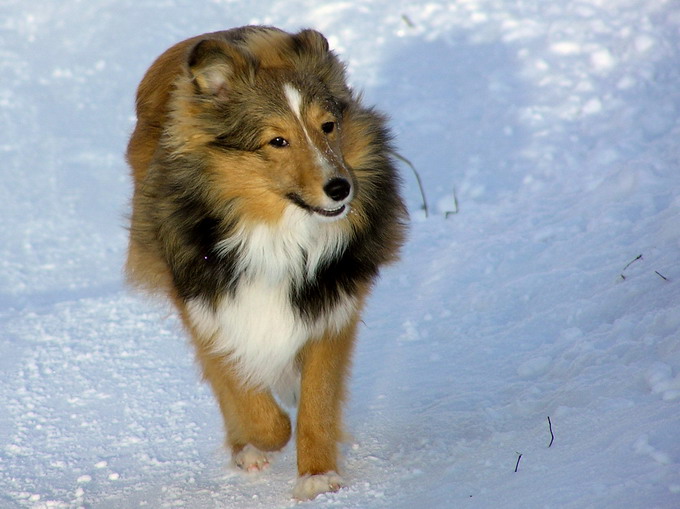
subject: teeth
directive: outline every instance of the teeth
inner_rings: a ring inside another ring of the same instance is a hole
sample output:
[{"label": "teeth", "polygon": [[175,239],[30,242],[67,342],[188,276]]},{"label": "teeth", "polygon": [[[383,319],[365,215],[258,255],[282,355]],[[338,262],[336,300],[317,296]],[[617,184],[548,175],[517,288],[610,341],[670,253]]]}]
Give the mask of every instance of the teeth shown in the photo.
[{"label": "teeth", "polygon": [[297,193],[291,193],[285,196],[298,206],[305,210],[322,216],[331,218],[339,216],[348,210],[349,204],[340,205],[339,207],[326,209],[327,208],[314,207],[305,202]]},{"label": "teeth", "polygon": [[342,205],[342,206],[332,209],[318,209],[317,212],[324,216],[331,217],[341,214],[345,209],[347,205]]}]

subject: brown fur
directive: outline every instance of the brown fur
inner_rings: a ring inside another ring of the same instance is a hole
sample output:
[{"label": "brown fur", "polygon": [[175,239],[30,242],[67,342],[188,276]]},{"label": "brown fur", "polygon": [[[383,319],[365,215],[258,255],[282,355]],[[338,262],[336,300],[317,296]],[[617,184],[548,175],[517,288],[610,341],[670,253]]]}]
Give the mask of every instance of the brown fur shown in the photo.
[{"label": "brown fur", "polygon": [[[398,195],[397,182],[389,157],[389,139],[381,116],[361,105],[345,83],[344,70],[321,34],[308,30],[292,35],[272,28],[248,27],[194,37],[171,47],[153,63],[139,86],[137,96],[137,123],[126,153],[135,184],[127,272],[130,283],[171,298],[192,338],[204,377],[210,383],[221,409],[232,454],[244,469],[260,469],[267,461],[266,456],[254,459],[244,456],[248,445],[264,452],[280,450],[291,437],[291,421],[267,388],[246,382],[233,355],[215,349],[216,337],[195,324],[189,304],[201,298],[214,313],[237,289],[238,251],[215,256],[216,243],[265,224],[275,229],[292,203],[306,207],[310,215],[329,200],[324,191],[324,177],[312,147],[322,147],[327,167],[355,188],[350,214],[326,227],[347,240],[341,254],[320,264],[315,282],[295,284],[291,297],[309,322],[324,319],[344,299],[355,299],[351,314],[339,330],[329,325],[305,342],[294,358],[302,376],[296,433],[299,476],[321,476],[337,471],[337,444],[341,437],[341,410],[360,310],[380,265],[392,260],[403,238],[404,209]],[[289,112],[280,86],[293,81],[307,93],[302,122]],[[327,487],[299,490],[301,497],[339,488],[339,482],[331,476]],[[278,148],[269,141],[283,135],[290,141],[290,150]],[[334,122],[339,126],[328,133],[315,127]]]}]

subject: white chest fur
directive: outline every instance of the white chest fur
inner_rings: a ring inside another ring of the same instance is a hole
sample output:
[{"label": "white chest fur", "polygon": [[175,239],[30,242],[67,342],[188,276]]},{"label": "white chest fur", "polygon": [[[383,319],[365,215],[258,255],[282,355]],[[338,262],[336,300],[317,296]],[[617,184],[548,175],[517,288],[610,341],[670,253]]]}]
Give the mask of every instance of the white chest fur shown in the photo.
[{"label": "white chest fur", "polygon": [[220,251],[238,250],[239,260],[237,270],[240,275],[234,296],[224,296],[214,310],[200,298],[189,301],[187,306],[192,324],[200,336],[207,342],[214,353],[228,355],[237,367],[245,384],[261,387],[275,387],[295,378],[294,356],[307,341],[322,336],[325,330],[338,331],[348,323],[355,310],[356,300],[349,296],[343,296],[332,310],[311,323],[302,318],[291,302],[291,287],[314,275],[319,264],[342,248],[345,242],[341,229],[332,224],[317,221],[292,204],[276,228],[260,225],[240,232],[219,244]]}]

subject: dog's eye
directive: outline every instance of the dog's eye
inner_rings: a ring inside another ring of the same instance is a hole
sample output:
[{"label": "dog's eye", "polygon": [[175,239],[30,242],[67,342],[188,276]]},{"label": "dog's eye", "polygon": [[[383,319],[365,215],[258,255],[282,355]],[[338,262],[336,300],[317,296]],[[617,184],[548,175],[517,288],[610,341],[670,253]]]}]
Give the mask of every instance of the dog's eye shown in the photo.
[{"label": "dog's eye", "polygon": [[281,137],[276,137],[269,141],[270,145],[274,147],[279,148],[288,147],[289,143],[285,138]]},{"label": "dog's eye", "polygon": [[322,131],[327,134],[329,134],[333,132],[335,128],[335,122],[326,122],[321,125],[321,127]]}]

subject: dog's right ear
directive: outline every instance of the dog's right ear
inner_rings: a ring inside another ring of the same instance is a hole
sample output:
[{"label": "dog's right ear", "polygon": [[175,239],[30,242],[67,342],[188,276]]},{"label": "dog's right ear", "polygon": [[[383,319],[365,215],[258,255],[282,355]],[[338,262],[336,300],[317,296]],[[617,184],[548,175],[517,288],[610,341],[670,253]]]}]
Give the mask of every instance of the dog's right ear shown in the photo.
[{"label": "dog's right ear", "polygon": [[190,53],[187,63],[193,82],[199,92],[220,99],[227,99],[229,92],[229,83],[236,74],[246,72],[247,64],[245,56],[234,47],[226,42],[212,39],[205,39],[196,44]]}]

